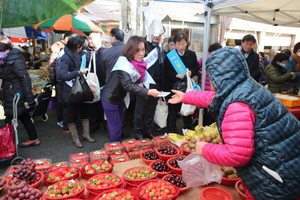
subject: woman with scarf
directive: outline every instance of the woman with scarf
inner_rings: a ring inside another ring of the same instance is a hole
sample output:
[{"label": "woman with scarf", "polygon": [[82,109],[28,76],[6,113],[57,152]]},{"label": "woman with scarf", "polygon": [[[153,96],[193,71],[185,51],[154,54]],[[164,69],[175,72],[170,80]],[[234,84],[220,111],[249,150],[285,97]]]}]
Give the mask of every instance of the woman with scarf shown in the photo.
[{"label": "woman with scarf", "polygon": [[271,93],[281,93],[283,89],[284,91],[286,86],[286,81],[291,80],[295,78],[295,76],[294,72],[286,73],[287,70],[285,68],[286,62],[288,61],[289,57],[287,54],[283,53],[277,53],[274,57],[271,63],[266,68],[266,80],[268,85],[268,89],[269,89]]},{"label": "woman with scarf", "polygon": [[288,80],[288,85],[292,86],[298,83],[300,83],[300,42],[299,42],[294,45],[293,52],[288,61],[286,64],[285,68],[287,69],[287,73],[294,72],[296,77],[293,80],[289,81]]},{"label": "woman with scarf", "polygon": [[[31,80],[26,69],[25,60],[20,50],[13,47],[11,40],[5,36],[1,35],[0,38],[0,65],[2,73],[2,77],[3,105],[6,118],[5,119],[5,123],[11,124],[11,120],[13,119],[13,102],[14,96],[18,93],[20,94],[20,98],[17,105],[17,109],[18,119],[23,123],[26,130],[29,136],[29,141],[22,143],[21,147],[25,148],[26,147],[40,145],[41,141],[37,138],[37,134],[35,126],[32,121],[29,112],[33,109],[35,104],[34,100],[34,96],[31,90]],[[26,108],[24,104],[28,104],[30,106]]]},{"label": "woman with scarf", "polygon": [[[156,97],[161,93],[154,89],[147,89],[139,85],[141,76],[143,80],[144,76],[144,68],[143,59],[147,53],[147,43],[142,37],[136,36],[131,36],[127,42],[123,50],[123,55],[125,56],[120,56],[114,67],[112,71],[109,79],[104,87],[101,92],[101,100],[105,114],[107,119],[107,123],[110,137],[110,142],[122,142],[122,125],[123,113],[125,106],[129,106],[129,92],[135,95],[144,97],[148,95]],[[137,68],[140,72],[135,69]]]},{"label": "woman with scarf", "polygon": [[[145,138],[153,139],[152,134],[149,134],[149,131],[146,131],[152,129],[153,114],[151,114],[152,112],[153,106],[149,105],[149,102],[145,100],[149,97],[147,96],[136,96],[136,100],[134,112],[134,128],[135,138],[139,140]],[[129,56],[130,62],[139,73],[141,75],[140,79],[136,82],[139,86],[144,87],[143,81],[144,82],[146,78],[147,62],[143,60],[146,55],[146,47],[145,52],[140,52],[135,54],[134,57],[133,57],[127,54],[131,52],[127,52],[125,56]],[[139,44],[141,45],[142,49],[147,43],[144,38],[140,37],[136,37],[135,40],[140,41]],[[149,73],[148,76],[150,76]]]},{"label": "woman with scarf", "polygon": [[212,91],[195,91],[184,93],[173,90],[175,94],[168,102],[173,104],[181,102],[202,107],[208,107],[213,116],[215,117],[220,134],[223,141],[223,145],[210,143],[199,141],[196,144],[196,153],[212,163],[221,166],[228,166],[235,167],[239,176],[246,187],[247,200],[268,200],[272,199],[289,200],[299,199],[300,195],[300,181],[298,177],[300,173],[299,165],[300,155],[300,124],[293,114],[287,110],[285,106],[273,95],[264,87],[251,78],[247,63],[238,49],[231,47],[225,47],[214,52],[208,59],[206,63],[206,69],[209,74],[212,86]]}]

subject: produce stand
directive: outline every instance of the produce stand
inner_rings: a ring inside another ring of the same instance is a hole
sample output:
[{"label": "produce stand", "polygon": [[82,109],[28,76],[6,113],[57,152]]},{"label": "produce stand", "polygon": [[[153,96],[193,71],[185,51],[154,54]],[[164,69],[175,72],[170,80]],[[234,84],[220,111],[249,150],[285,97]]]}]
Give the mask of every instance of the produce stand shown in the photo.
[{"label": "produce stand", "polygon": [[[227,186],[221,185],[217,183],[212,183],[207,186],[190,188],[186,191],[180,194],[177,198],[177,200],[201,200],[200,194],[201,190],[202,190],[207,187],[217,187],[225,190],[231,194],[234,200],[240,200],[240,198],[237,191],[236,191],[234,186]],[[116,163],[113,169],[112,173],[122,177],[123,172],[133,166],[143,166],[147,167],[149,165],[147,165],[140,159],[134,159],[136,160],[132,160],[121,163]],[[48,186],[43,183],[42,183],[39,189],[43,191],[46,191]],[[80,175],[79,180],[83,183],[85,183],[88,179],[81,176]],[[4,187],[2,191],[0,193],[0,197],[1,197],[5,194],[7,189]]]},{"label": "produce stand", "polygon": [[31,79],[32,85],[32,91],[34,95],[38,92],[43,92],[43,89],[49,81],[48,79],[48,75],[46,71],[45,67],[37,70],[28,70],[28,73]]},{"label": "produce stand", "polygon": [[[212,183],[207,186],[190,188],[186,191],[182,193],[178,196],[177,200],[201,200],[200,195],[201,190],[202,190],[207,187],[217,187],[223,189],[227,191],[232,195],[234,200],[239,200],[240,198],[237,191],[236,191],[234,186],[227,186],[221,185],[217,183]],[[133,166],[143,166],[147,167],[149,165],[147,165],[140,159],[134,159],[136,160],[132,160],[121,163],[116,163],[112,172],[113,173],[122,177],[123,172]],[[39,189],[43,191],[46,191],[48,186],[42,183]],[[79,179],[82,183],[84,183],[89,179],[80,176]],[[6,189],[4,186],[4,188],[0,193],[0,197],[4,195],[6,193]]]}]

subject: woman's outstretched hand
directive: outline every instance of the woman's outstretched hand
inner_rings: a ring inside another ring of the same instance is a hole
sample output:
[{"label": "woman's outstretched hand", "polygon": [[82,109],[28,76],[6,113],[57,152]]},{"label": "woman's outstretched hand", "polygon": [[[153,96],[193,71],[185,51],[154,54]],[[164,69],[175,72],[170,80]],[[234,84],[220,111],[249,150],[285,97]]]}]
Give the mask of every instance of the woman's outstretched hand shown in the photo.
[{"label": "woman's outstretched hand", "polygon": [[171,97],[172,98],[168,100],[168,103],[174,104],[181,103],[182,101],[183,95],[184,93],[180,91],[176,90],[172,90],[173,93],[176,93]]}]

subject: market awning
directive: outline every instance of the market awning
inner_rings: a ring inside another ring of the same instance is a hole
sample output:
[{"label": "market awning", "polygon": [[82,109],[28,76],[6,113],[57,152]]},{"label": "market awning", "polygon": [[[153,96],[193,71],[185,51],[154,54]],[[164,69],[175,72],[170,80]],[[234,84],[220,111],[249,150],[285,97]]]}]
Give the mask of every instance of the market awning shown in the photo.
[{"label": "market awning", "polygon": [[26,26],[31,26],[35,24],[48,18],[51,18],[57,16],[75,12],[79,11],[80,9],[94,1],[95,0],[24,0],[20,1],[12,0],[0,0],[0,28],[6,28]]},{"label": "market awning", "polygon": [[47,39],[47,34],[44,32],[40,30],[36,30],[31,27],[17,27],[13,28],[6,28],[2,29],[3,34],[9,37],[18,38],[28,38],[33,36],[34,37],[40,39]]}]

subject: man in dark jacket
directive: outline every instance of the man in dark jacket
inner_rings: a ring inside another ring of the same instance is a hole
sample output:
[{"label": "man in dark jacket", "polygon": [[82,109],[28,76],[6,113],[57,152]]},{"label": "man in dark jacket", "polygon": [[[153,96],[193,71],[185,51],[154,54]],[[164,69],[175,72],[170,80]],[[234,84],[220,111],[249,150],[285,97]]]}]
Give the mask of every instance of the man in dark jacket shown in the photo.
[{"label": "man in dark jacket", "polygon": [[260,72],[259,60],[259,56],[253,49],[253,47],[256,42],[256,40],[254,36],[249,34],[243,37],[240,49],[241,52],[247,62],[250,73],[250,76],[258,82],[260,81],[261,71]]},{"label": "man in dark jacket", "polygon": [[[92,70],[96,67],[96,73],[99,81],[101,84],[102,74],[101,64],[102,60],[102,54],[105,48],[102,47],[102,33],[100,32],[91,32],[88,37],[89,41],[89,47],[87,50],[87,68],[89,63],[91,52],[90,54],[91,51],[95,52],[96,64],[97,65],[91,67]],[[106,123],[104,119],[104,113],[102,105],[100,101],[99,101],[90,105],[90,133],[92,133],[100,129],[101,123],[103,126],[105,130],[106,128]]]},{"label": "man in dark jacket", "polygon": [[[123,44],[124,36],[124,32],[121,30],[117,28],[113,28],[110,32],[110,40],[112,47],[106,49],[102,51],[101,70],[101,75],[100,82],[101,86],[105,85],[108,81],[110,79],[110,75],[112,70],[120,56],[123,56],[122,52],[124,48],[124,42]],[[127,134],[122,133],[122,138],[124,139],[129,137],[129,135]],[[123,117],[125,118],[126,106],[124,109],[124,113]],[[123,119],[123,126],[124,124],[124,120],[126,119]]]},{"label": "man in dark jacket", "polygon": [[123,31],[117,28],[113,28],[110,32],[110,40],[112,47],[105,49],[102,54],[102,61],[101,66],[102,71],[101,76],[104,76],[100,79],[101,85],[104,85],[108,80],[110,76],[110,74],[113,68],[119,57],[123,55],[122,52],[124,48],[124,44],[123,42],[124,38],[124,34]]}]

